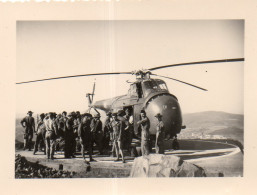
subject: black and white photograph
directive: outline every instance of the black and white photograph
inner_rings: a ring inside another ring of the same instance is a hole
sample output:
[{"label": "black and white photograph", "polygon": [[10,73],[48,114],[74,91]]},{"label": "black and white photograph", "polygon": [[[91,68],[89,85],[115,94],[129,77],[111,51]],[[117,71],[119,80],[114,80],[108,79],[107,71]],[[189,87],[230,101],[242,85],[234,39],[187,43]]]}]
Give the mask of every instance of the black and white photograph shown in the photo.
[{"label": "black and white photograph", "polygon": [[16,32],[15,137],[15,179],[72,178],[107,178],[208,177],[244,177],[244,87],[245,55],[244,51],[245,35],[245,20],[237,19],[177,20],[20,20],[16,21]]}]

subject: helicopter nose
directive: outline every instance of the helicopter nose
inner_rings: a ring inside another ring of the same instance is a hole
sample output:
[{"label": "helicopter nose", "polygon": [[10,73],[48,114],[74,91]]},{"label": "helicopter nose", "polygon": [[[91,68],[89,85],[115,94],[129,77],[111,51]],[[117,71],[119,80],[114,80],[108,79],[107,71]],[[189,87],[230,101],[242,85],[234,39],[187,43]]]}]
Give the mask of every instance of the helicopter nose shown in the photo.
[{"label": "helicopter nose", "polygon": [[165,127],[165,132],[174,135],[180,132],[182,123],[182,120],[180,107],[176,97],[173,96],[169,94],[160,94],[151,98],[147,103],[145,107],[146,109],[147,115],[150,120],[151,124],[150,131],[151,135],[156,133],[156,126],[158,121],[157,120],[155,116],[159,113],[162,115],[162,119]]}]

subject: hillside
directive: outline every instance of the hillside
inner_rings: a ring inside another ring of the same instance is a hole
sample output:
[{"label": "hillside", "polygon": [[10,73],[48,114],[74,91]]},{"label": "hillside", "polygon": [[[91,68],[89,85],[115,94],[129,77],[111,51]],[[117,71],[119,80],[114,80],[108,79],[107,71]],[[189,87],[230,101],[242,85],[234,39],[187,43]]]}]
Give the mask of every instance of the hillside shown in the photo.
[{"label": "hillside", "polygon": [[226,113],[224,112],[208,111],[210,112],[202,112],[198,113],[186,114],[183,117],[183,124],[185,124],[187,128],[181,132],[180,137],[183,138],[228,138],[237,140],[243,143],[244,127],[244,115]]}]

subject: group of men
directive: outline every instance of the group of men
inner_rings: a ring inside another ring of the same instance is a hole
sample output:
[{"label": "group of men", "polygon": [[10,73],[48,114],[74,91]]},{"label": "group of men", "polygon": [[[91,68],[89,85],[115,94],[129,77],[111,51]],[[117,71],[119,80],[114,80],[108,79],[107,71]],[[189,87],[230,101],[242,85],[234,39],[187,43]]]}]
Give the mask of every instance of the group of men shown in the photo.
[{"label": "group of men", "polygon": [[[37,126],[35,129],[35,122],[32,116],[32,111],[29,111],[27,116],[21,121],[21,125],[25,128],[24,139],[24,151],[27,147],[31,151],[32,143],[33,133],[37,134],[33,153],[36,154],[43,142],[44,148],[45,146],[44,152],[47,156],[48,159],[54,159],[54,155],[56,148],[58,151],[62,145],[65,158],[74,158],[76,152],[79,148],[84,159],[85,159],[85,151],[87,150],[89,155],[90,161],[95,161],[92,157],[93,153],[93,146],[96,146],[100,154],[107,152],[111,152],[112,155],[116,157],[115,161],[119,161],[121,156],[123,164],[125,162],[124,155],[124,149],[131,153],[131,146],[132,140],[135,135],[134,132],[133,117],[129,109],[125,109],[117,112],[108,112],[104,123],[103,125],[100,119],[100,114],[98,113],[93,116],[90,113],[86,113],[81,115],[79,111],[67,114],[65,111],[58,115],[52,112],[46,114],[42,113],[37,121]],[[141,151],[142,155],[148,155],[150,152],[151,143],[150,142],[150,134],[149,130],[150,126],[150,122],[144,110],[141,110],[140,115],[140,120],[136,122],[140,127],[141,131],[140,135],[141,139]],[[165,136],[164,131],[164,125],[162,121],[162,115],[159,113],[155,116],[158,121],[156,129],[157,130],[156,137],[156,143],[155,145],[156,153],[164,153],[163,142]]]}]

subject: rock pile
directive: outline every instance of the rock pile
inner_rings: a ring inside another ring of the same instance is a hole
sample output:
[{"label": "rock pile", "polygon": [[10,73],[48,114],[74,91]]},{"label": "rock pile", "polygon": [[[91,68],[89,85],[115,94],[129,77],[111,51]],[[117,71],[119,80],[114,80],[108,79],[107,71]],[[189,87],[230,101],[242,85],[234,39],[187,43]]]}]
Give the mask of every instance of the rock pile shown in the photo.
[{"label": "rock pile", "polygon": [[134,160],[134,163],[130,173],[130,177],[206,177],[205,171],[202,168],[190,163],[184,161],[179,158],[180,157],[170,155],[154,154],[150,154],[150,155],[139,157]]},{"label": "rock pile", "polygon": [[76,173],[67,171],[58,170],[41,165],[37,163],[34,163],[27,161],[27,159],[18,154],[18,155],[15,156],[15,178],[70,178],[74,177]]}]

